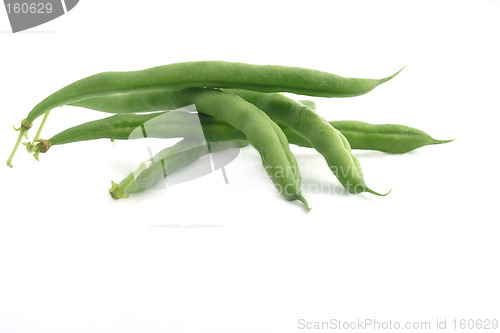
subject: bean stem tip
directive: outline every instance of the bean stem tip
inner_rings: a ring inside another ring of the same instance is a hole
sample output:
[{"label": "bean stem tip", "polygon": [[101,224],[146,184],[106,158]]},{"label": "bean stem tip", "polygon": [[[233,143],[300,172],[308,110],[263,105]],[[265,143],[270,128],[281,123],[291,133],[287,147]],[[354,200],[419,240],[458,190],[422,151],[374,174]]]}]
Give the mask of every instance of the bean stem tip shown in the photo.
[{"label": "bean stem tip", "polygon": [[18,138],[12,151],[7,161],[6,162],[7,166],[13,168],[12,161],[15,155],[20,144],[21,144],[22,138],[27,136],[27,133],[28,129],[22,126],[18,129],[14,128],[15,130],[20,132]]},{"label": "bean stem tip", "polygon": [[123,190],[120,186],[120,185],[112,181],[111,182],[111,188],[109,189],[109,193],[113,200],[117,200],[127,198],[129,197],[129,194],[123,192]]}]

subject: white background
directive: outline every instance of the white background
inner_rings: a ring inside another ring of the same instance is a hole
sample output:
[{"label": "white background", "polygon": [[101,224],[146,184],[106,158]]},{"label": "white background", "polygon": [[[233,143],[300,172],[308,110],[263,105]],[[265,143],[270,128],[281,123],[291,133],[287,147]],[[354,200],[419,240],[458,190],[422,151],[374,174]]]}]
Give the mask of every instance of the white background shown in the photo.
[{"label": "white background", "polygon": [[[395,322],[448,320],[448,332],[454,319],[500,319],[498,179],[498,149],[500,0],[447,1],[250,1],[84,1],[60,18],[22,33],[12,35],[5,11],[0,8],[0,155],[7,159],[17,134],[12,130],[43,97],[76,80],[102,71],[142,69],[159,65],[192,60],[221,60],[306,67],[353,77],[386,77],[405,65],[409,65],[399,76],[364,96],[345,99],[316,99],[319,114],[330,120],[353,119],[377,123],[397,123],[417,127],[440,139],[456,138],[451,144],[425,147],[403,156],[357,151],[368,185],[377,191],[393,190],[389,197],[341,194],[339,184],[316,152],[292,147],[303,173],[303,191],[313,210],[307,214],[301,205],[282,200],[261,170],[258,154],[248,147],[226,169],[230,184],[224,184],[220,171],[165,190],[155,190],[126,200],[112,201],[107,192],[110,180],[120,181],[134,166],[127,154],[127,142],[111,143],[105,140],[55,147],[37,162],[20,148],[12,169],[1,167],[2,217],[0,224],[0,332],[299,332],[298,319],[309,321],[372,319]],[[66,107],[52,111],[43,138],[81,122],[104,116],[96,112]],[[327,184],[327,191],[313,191],[314,184]]]}]

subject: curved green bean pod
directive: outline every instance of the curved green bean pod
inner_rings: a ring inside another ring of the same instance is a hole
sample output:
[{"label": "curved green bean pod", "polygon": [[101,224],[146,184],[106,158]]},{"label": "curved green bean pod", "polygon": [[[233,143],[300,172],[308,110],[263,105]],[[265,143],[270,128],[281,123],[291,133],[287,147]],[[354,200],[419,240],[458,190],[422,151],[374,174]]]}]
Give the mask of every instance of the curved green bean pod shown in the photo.
[{"label": "curved green bean pod", "polygon": [[297,163],[288,146],[287,138],[279,127],[262,111],[252,104],[247,102],[235,95],[217,90],[203,89],[192,89],[179,92],[170,92],[173,98],[180,101],[180,105],[187,105],[194,104],[199,112],[225,120],[228,124],[243,132],[248,140],[257,150],[261,155],[264,167],[279,192],[288,200],[299,200],[309,209],[306,201],[300,191],[300,176]]},{"label": "curved green bean pod", "polygon": [[227,90],[234,93],[253,104],[265,112],[276,122],[289,128],[307,140],[319,153],[323,155],[330,169],[345,188],[352,193],[356,193],[367,192],[378,195],[382,195],[369,188],[365,183],[361,168],[355,156],[352,155],[349,143],[342,134],[311,109],[299,102],[290,99],[282,94],[267,94],[244,90]]},{"label": "curved green bean pod", "polygon": [[396,76],[399,72],[382,79],[370,79],[348,78],[320,71],[302,68],[271,65],[254,65],[239,63],[216,61],[202,61],[180,63],[160,66],[138,71],[120,72],[107,72],[96,74],[74,82],[47,97],[35,106],[21,124],[19,137],[7,162],[9,166],[22,138],[31,127],[34,120],[56,107],[73,103],[89,98],[131,92],[153,91],[161,89],[183,89],[195,87],[218,88],[234,88],[247,89],[265,92],[288,92],[305,95],[328,97],[348,97],[362,95]]},{"label": "curved green bean pod", "polygon": [[48,111],[58,106],[74,103],[88,98],[137,91],[152,91],[162,89],[182,89],[198,87],[213,88],[235,88],[252,90],[264,92],[289,92],[304,95],[327,97],[350,97],[364,94],[397,75],[399,71],[391,76],[381,79],[370,79],[348,78],[320,71],[302,68],[271,65],[255,65],[240,63],[217,61],[201,61],[170,64],[137,71],[121,72],[105,72],[93,75],[70,84],[49,96],[37,105],[29,114],[26,119],[31,122]]}]

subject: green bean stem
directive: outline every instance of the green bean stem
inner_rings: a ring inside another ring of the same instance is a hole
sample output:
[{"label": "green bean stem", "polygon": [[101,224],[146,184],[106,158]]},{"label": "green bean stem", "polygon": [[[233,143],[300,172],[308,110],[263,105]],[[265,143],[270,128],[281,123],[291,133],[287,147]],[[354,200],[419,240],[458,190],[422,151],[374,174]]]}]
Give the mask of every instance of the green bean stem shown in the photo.
[{"label": "green bean stem", "polygon": [[40,137],[42,131],[48,117],[50,113],[50,111],[46,113],[43,118],[39,128],[35,136],[34,141],[37,141]]},{"label": "green bean stem", "polygon": [[15,144],[15,146],[6,162],[7,166],[11,167],[12,168],[13,167],[12,163],[13,157],[14,157],[17,150],[17,149],[21,143],[23,137],[27,138],[28,140],[27,134],[28,130],[32,127],[32,123],[28,121],[24,120],[23,120],[20,127],[18,128],[13,127],[15,131],[19,131],[19,134]]},{"label": "green bean stem", "polygon": [[13,166],[12,161],[17,149],[17,148],[20,144],[22,140],[23,136],[25,136],[27,132],[27,130],[19,129],[19,134],[16,142],[15,145],[16,148],[12,151],[7,161],[6,162],[7,166],[11,167],[12,168]]}]

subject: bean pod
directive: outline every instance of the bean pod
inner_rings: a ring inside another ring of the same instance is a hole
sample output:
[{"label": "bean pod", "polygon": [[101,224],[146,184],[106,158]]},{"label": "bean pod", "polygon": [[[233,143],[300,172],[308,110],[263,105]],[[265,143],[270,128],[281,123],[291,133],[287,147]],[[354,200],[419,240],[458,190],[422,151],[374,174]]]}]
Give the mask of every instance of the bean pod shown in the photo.
[{"label": "bean pod", "polygon": [[237,141],[231,142],[224,145],[218,144],[211,147],[200,141],[186,140],[182,140],[174,145],[162,150],[149,160],[142,163],[138,168],[119,183],[112,182],[112,186],[109,190],[110,195],[114,199],[128,198],[130,194],[140,193],[154,185],[164,178],[185,167],[193,163],[203,156],[209,153],[213,153],[237,146],[244,146],[247,142]]},{"label": "bean pod", "polygon": [[[21,123],[19,136],[12,152],[7,161],[7,165],[12,166],[11,162],[23,137],[32,126],[33,121],[56,107],[79,102],[85,99],[135,92],[154,92],[160,90],[182,89],[198,87],[211,88],[233,88],[246,89],[265,92],[288,92],[305,95],[328,97],[348,97],[362,95],[372,90],[379,85],[393,78],[398,72],[388,77],[381,79],[370,79],[348,78],[320,71],[302,68],[271,65],[254,65],[239,63],[216,61],[199,61],[173,64],[155,67],[143,70],[126,72],[107,72],[96,74],[72,83],[50,95],[36,105]],[[153,109],[154,99],[146,98],[140,102],[136,102],[124,103],[132,110],[139,108],[144,108],[145,104]],[[169,108],[179,107],[178,101],[160,99],[160,103],[173,103]],[[122,105],[118,105],[119,111],[126,112]]]},{"label": "bean pod", "polygon": [[368,192],[377,195],[383,195],[369,188],[365,183],[361,168],[356,158],[351,152],[351,148],[348,142],[343,135],[330,124],[315,112],[303,104],[278,93],[270,94],[266,94],[244,90],[228,90],[255,105],[269,115],[271,119],[278,123],[287,127],[308,141],[314,149],[323,155],[330,169],[344,187],[351,193],[355,193]]}]

